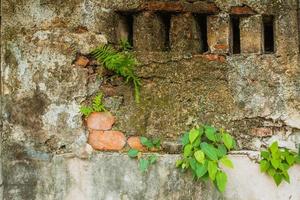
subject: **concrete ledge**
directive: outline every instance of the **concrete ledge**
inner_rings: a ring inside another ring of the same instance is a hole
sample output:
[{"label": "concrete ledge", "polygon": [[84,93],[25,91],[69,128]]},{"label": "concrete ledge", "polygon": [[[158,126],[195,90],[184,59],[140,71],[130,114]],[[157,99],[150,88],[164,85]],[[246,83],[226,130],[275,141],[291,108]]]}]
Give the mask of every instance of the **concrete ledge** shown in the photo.
[{"label": "concrete ledge", "polygon": [[4,199],[12,199],[16,200],[27,199],[60,200],[138,200],[146,199],[153,200],[177,200],[181,199],[212,200],[294,200],[300,199],[300,167],[296,166],[290,170],[291,184],[284,183],[277,188],[271,178],[259,172],[259,165],[249,159],[248,155],[239,155],[235,154],[230,156],[233,161],[235,166],[234,170],[226,170],[229,178],[226,192],[223,196],[209,183],[196,182],[192,180],[189,174],[182,174],[179,170],[175,168],[175,162],[181,155],[159,155],[158,163],[149,168],[149,172],[144,175],[139,171],[137,161],[129,158],[126,154],[114,153],[94,153],[89,160],[84,160],[74,157],[71,154],[55,156],[51,161],[11,161],[5,164],[7,169],[7,167],[14,168],[14,170],[5,170],[4,179]]}]

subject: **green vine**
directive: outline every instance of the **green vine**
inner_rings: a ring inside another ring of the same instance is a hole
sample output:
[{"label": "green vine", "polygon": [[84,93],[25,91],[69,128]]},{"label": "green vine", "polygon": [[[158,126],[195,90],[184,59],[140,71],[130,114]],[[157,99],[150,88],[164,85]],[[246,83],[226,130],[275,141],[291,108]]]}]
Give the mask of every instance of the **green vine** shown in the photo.
[{"label": "green vine", "polygon": [[219,191],[224,192],[226,187],[227,181],[227,175],[220,167],[221,164],[229,168],[233,168],[233,164],[231,160],[227,157],[228,152],[236,147],[236,143],[232,136],[227,132],[222,129],[217,130],[217,129],[211,126],[200,126],[202,127],[197,127],[184,134],[182,139],[183,151],[183,158],[176,161],[176,166],[184,171],[191,170],[194,179],[200,179],[205,180],[209,178],[217,187]]},{"label": "green vine", "polygon": [[112,48],[111,46],[107,45],[102,45],[95,49],[91,52],[91,56],[93,57],[99,62],[103,64],[103,66],[112,71],[125,78],[126,82],[132,82],[134,86],[135,95],[135,99],[138,104],[140,101],[140,90],[141,82],[139,78],[135,73],[134,71],[137,64],[137,61],[129,50],[131,48],[128,42],[122,40],[121,45],[121,51],[118,51]]},{"label": "green vine", "polygon": [[88,117],[91,113],[96,112],[103,112],[107,110],[105,108],[102,101],[103,97],[103,93],[98,93],[100,94],[96,95],[92,101],[92,104],[87,106],[81,106],[80,108],[80,112],[86,117]]},{"label": "green vine", "polygon": [[[138,159],[139,163],[139,168],[142,173],[144,173],[148,171],[149,167],[157,162],[158,157],[154,154],[147,155],[143,155],[139,150],[135,149],[131,149],[128,151],[128,155],[129,157]],[[140,137],[140,140],[143,146],[149,150],[152,150],[153,148],[160,149],[160,139],[154,139],[152,140],[145,137]]]},{"label": "green vine", "polygon": [[296,163],[300,164],[300,151],[298,154],[289,150],[285,148],[279,148],[278,146],[278,142],[273,142],[268,148],[267,150],[261,152],[260,168],[261,172],[266,173],[273,178],[273,179],[278,187],[283,180],[284,180],[289,183],[290,183],[290,177],[288,173],[288,169],[294,165]]}]

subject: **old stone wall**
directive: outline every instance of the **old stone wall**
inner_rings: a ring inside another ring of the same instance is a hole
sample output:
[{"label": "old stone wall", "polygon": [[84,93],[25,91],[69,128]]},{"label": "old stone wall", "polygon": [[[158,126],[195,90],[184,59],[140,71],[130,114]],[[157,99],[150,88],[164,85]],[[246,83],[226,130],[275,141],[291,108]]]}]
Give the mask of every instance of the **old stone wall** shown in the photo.
[{"label": "old stone wall", "polygon": [[[102,190],[89,186],[90,196],[72,198],[73,187],[80,187],[79,191],[86,190],[76,183],[77,174],[86,170],[101,170],[97,165],[104,165],[102,158],[109,160],[109,155],[93,153],[95,158],[87,159],[82,150],[87,141],[87,132],[79,111],[80,105],[102,90],[105,95],[105,104],[117,119],[114,129],[124,132],[127,137],[144,135],[151,137],[159,137],[164,141],[177,143],[182,133],[196,124],[206,123],[225,128],[234,135],[238,142],[238,150],[247,150],[258,151],[275,140],[279,141],[280,146],[297,149],[300,142],[300,98],[299,35],[299,3],[295,0],[238,0],[191,1],[103,0],[8,0],[2,2],[1,23],[1,124],[3,191],[3,199],[142,199],[138,196],[120,197],[119,191],[120,187],[112,187],[112,196],[101,196]],[[100,44],[108,43],[116,45],[119,39],[125,36],[132,42],[134,52],[139,62],[137,73],[142,80],[141,101],[138,105],[134,100],[132,86],[96,64],[88,55],[91,50]],[[300,198],[296,188],[288,190],[289,185],[285,185],[271,196],[254,196],[247,199],[275,199],[283,190],[295,200]],[[174,195],[174,199],[184,199],[180,194],[176,195],[167,190],[161,194],[156,194],[154,189],[148,191],[155,196],[143,196],[144,199],[171,199],[169,195]],[[187,190],[185,181],[168,180],[169,176],[162,175],[165,182],[154,182],[164,188],[172,184],[178,184],[178,190]],[[177,173],[170,163],[177,156],[171,156],[160,164],[165,173]],[[245,199],[237,188],[230,188],[224,199]],[[189,188],[189,193],[183,193],[194,197],[185,199],[196,199],[202,191],[195,184]],[[68,155],[73,155],[74,159],[81,171],[67,166]],[[79,184],[95,184],[96,180],[91,181],[92,176],[83,173],[80,179],[88,181]],[[82,66],[75,62],[81,55],[90,60]],[[266,32],[274,35],[273,41],[265,38]],[[133,181],[144,182],[133,175],[129,175]],[[295,175],[295,184],[299,186],[300,178]],[[100,178],[106,173],[102,172],[93,178]],[[142,186],[137,193],[145,191],[146,186]],[[239,178],[238,183],[248,182]],[[205,198],[217,199],[217,195]],[[117,167],[109,173],[116,173]],[[113,163],[114,157],[107,163]],[[104,187],[101,182],[97,187]]]}]

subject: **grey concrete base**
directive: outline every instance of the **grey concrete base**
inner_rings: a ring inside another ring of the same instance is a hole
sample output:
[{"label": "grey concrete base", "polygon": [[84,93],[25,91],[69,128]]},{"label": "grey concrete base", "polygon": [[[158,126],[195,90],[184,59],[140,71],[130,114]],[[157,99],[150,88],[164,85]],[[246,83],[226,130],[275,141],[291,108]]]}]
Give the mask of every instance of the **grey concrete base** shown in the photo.
[{"label": "grey concrete base", "polygon": [[300,200],[300,167],[296,167],[290,170],[291,180],[291,184],[283,184],[277,188],[272,180],[259,172],[258,165],[250,160],[247,156],[235,155],[231,156],[235,165],[235,170],[227,170],[229,177],[229,181],[227,190],[224,195],[219,194],[211,184],[192,181],[191,177],[187,174],[183,174],[175,168],[175,161],[180,157],[177,155],[161,155],[157,164],[153,165],[148,173],[143,175],[138,169],[137,161],[129,158],[126,154],[110,153],[96,153],[88,160],[84,160],[77,158],[67,156],[67,155],[54,157],[51,161],[16,161],[4,164],[6,169],[8,166],[11,170],[4,169],[4,200],[28,200],[32,199],[41,200],[145,200],[189,200],[193,199],[198,200]]}]

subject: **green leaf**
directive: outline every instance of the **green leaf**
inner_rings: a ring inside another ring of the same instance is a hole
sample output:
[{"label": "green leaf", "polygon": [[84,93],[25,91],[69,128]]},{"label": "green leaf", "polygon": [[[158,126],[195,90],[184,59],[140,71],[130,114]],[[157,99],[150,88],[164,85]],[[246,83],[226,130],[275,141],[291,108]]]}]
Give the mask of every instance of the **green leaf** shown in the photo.
[{"label": "green leaf", "polygon": [[184,149],[184,157],[186,158],[190,156],[192,152],[193,146],[190,144],[189,144],[185,146]]},{"label": "green leaf", "polygon": [[218,170],[218,167],[216,163],[212,161],[208,161],[208,170],[210,179],[214,181],[216,177],[216,174]]},{"label": "green leaf", "polygon": [[194,128],[189,132],[189,140],[191,144],[197,139],[200,134],[199,130]]},{"label": "green leaf", "polygon": [[268,160],[270,156],[270,153],[267,151],[261,151],[261,157]]},{"label": "green leaf", "polygon": [[277,151],[278,153],[278,142],[276,141],[277,142],[273,142],[269,148],[272,154],[272,155],[276,153]]},{"label": "green leaf", "polygon": [[139,151],[135,149],[130,149],[128,152],[128,156],[132,158],[134,158],[138,156]]},{"label": "green leaf", "polygon": [[176,163],[176,167],[178,168],[182,165],[183,161],[184,160],[177,160]]},{"label": "green leaf", "polygon": [[282,181],[283,177],[282,174],[278,173],[275,173],[273,177],[274,180],[277,186],[279,186]]},{"label": "green leaf", "polygon": [[187,131],[183,136],[181,142],[184,147],[186,145],[189,144],[189,134]]},{"label": "green leaf", "polygon": [[152,140],[153,145],[157,148],[160,148],[161,142],[159,138],[156,138]]},{"label": "green leaf", "polygon": [[267,172],[268,168],[269,170],[270,164],[267,160],[261,160],[260,163],[260,168],[261,172]]},{"label": "green leaf", "polygon": [[204,142],[200,144],[200,146],[202,150],[205,154],[206,156],[212,160],[217,161],[218,159],[218,150],[216,148],[209,144],[205,142]]},{"label": "green leaf", "polygon": [[225,156],[220,160],[223,165],[229,168],[234,168],[232,161],[230,159],[229,160],[227,156]]},{"label": "green leaf", "polygon": [[290,166],[294,164],[295,162],[295,156],[290,154],[287,156],[286,155],[286,160],[287,162]]},{"label": "green leaf", "polygon": [[225,146],[226,145],[221,144],[219,145],[218,146],[218,157],[221,158],[227,154],[227,150]]},{"label": "green leaf", "polygon": [[273,177],[275,175],[276,171],[274,168],[270,167],[267,171],[267,173],[270,174],[268,175]]},{"label": "green leaf", "polygon": [[191,167],[195,172],[197,167],[197,162],[194,158],[190,158],[189,161],[189,163]]},{"label": "green leaf", "polygon": [[204,155],[203,151],[199,150],[195,152],[194,155],[194,156],[199,163],[203,164],[205,159],[205,153]]},{"label": "green leaf", "polygon": [[140,171],[144,173],[145,172],[147,171],[150,163],[147,159],[143,159],[143,158],[139,160],[139,167]]},{"label": "green leaf", "polygon": [[300,155],[299,155],[295,158],[295,162],[298,164],[300,164]]},{"label": "green leaf", "polygon": [[151,164],[152,164],[156,163],[157,159],[158,159],[156,155],[150,155],[148,159],[150,163]]},{"label": "green leaf", "polygon": [[271,161],[272,166],[276,169],[278,168],[280,164],[280,160],[279,160],[272,158]]},{"label": "green leaf", "polygon": [[144,137],[140,137],[140,142],[141,140],[142,145],[146,146],[148,148],[153,148],[154,146],[152,143],[148,138]]},{"label": "green leaf", "polygon": [[283,178],[286,182],[290,183],[290,177],[287,171],[283,171],[282,174],[283,174]]},{"label": "green leaf", "polygon": [[205,136],[210,140],[214,142],[216,141],[216,135],[215,137],[216,129],[213,127],[209,126],[205,126]]},{"label": "green leaf", "polygon": [[222,136],[222,140],[225,145],[226,146],[228,150],[232,149],[233,145],[233,139],[231,135],[227,133],[224,133]]},{"label": "green leaf", "polygon": [[220,192],[224,192],[226,188],[227,180],[227,176],[224,172],[220,171],[218,171],[216,175],[216,180],[217,186]]},{"label": "green leaf", "polygon": [[201,141],[201,139],[199,138],[197,138],[192,145],[194,146],[192,147],[199,148]]},{"label": "green leaf", "polygon": [[198,178],[200,178],[204,176],[207,172],[208,168],[207,170],[207,164],[198,164],[197,162],[196,174]]}]

